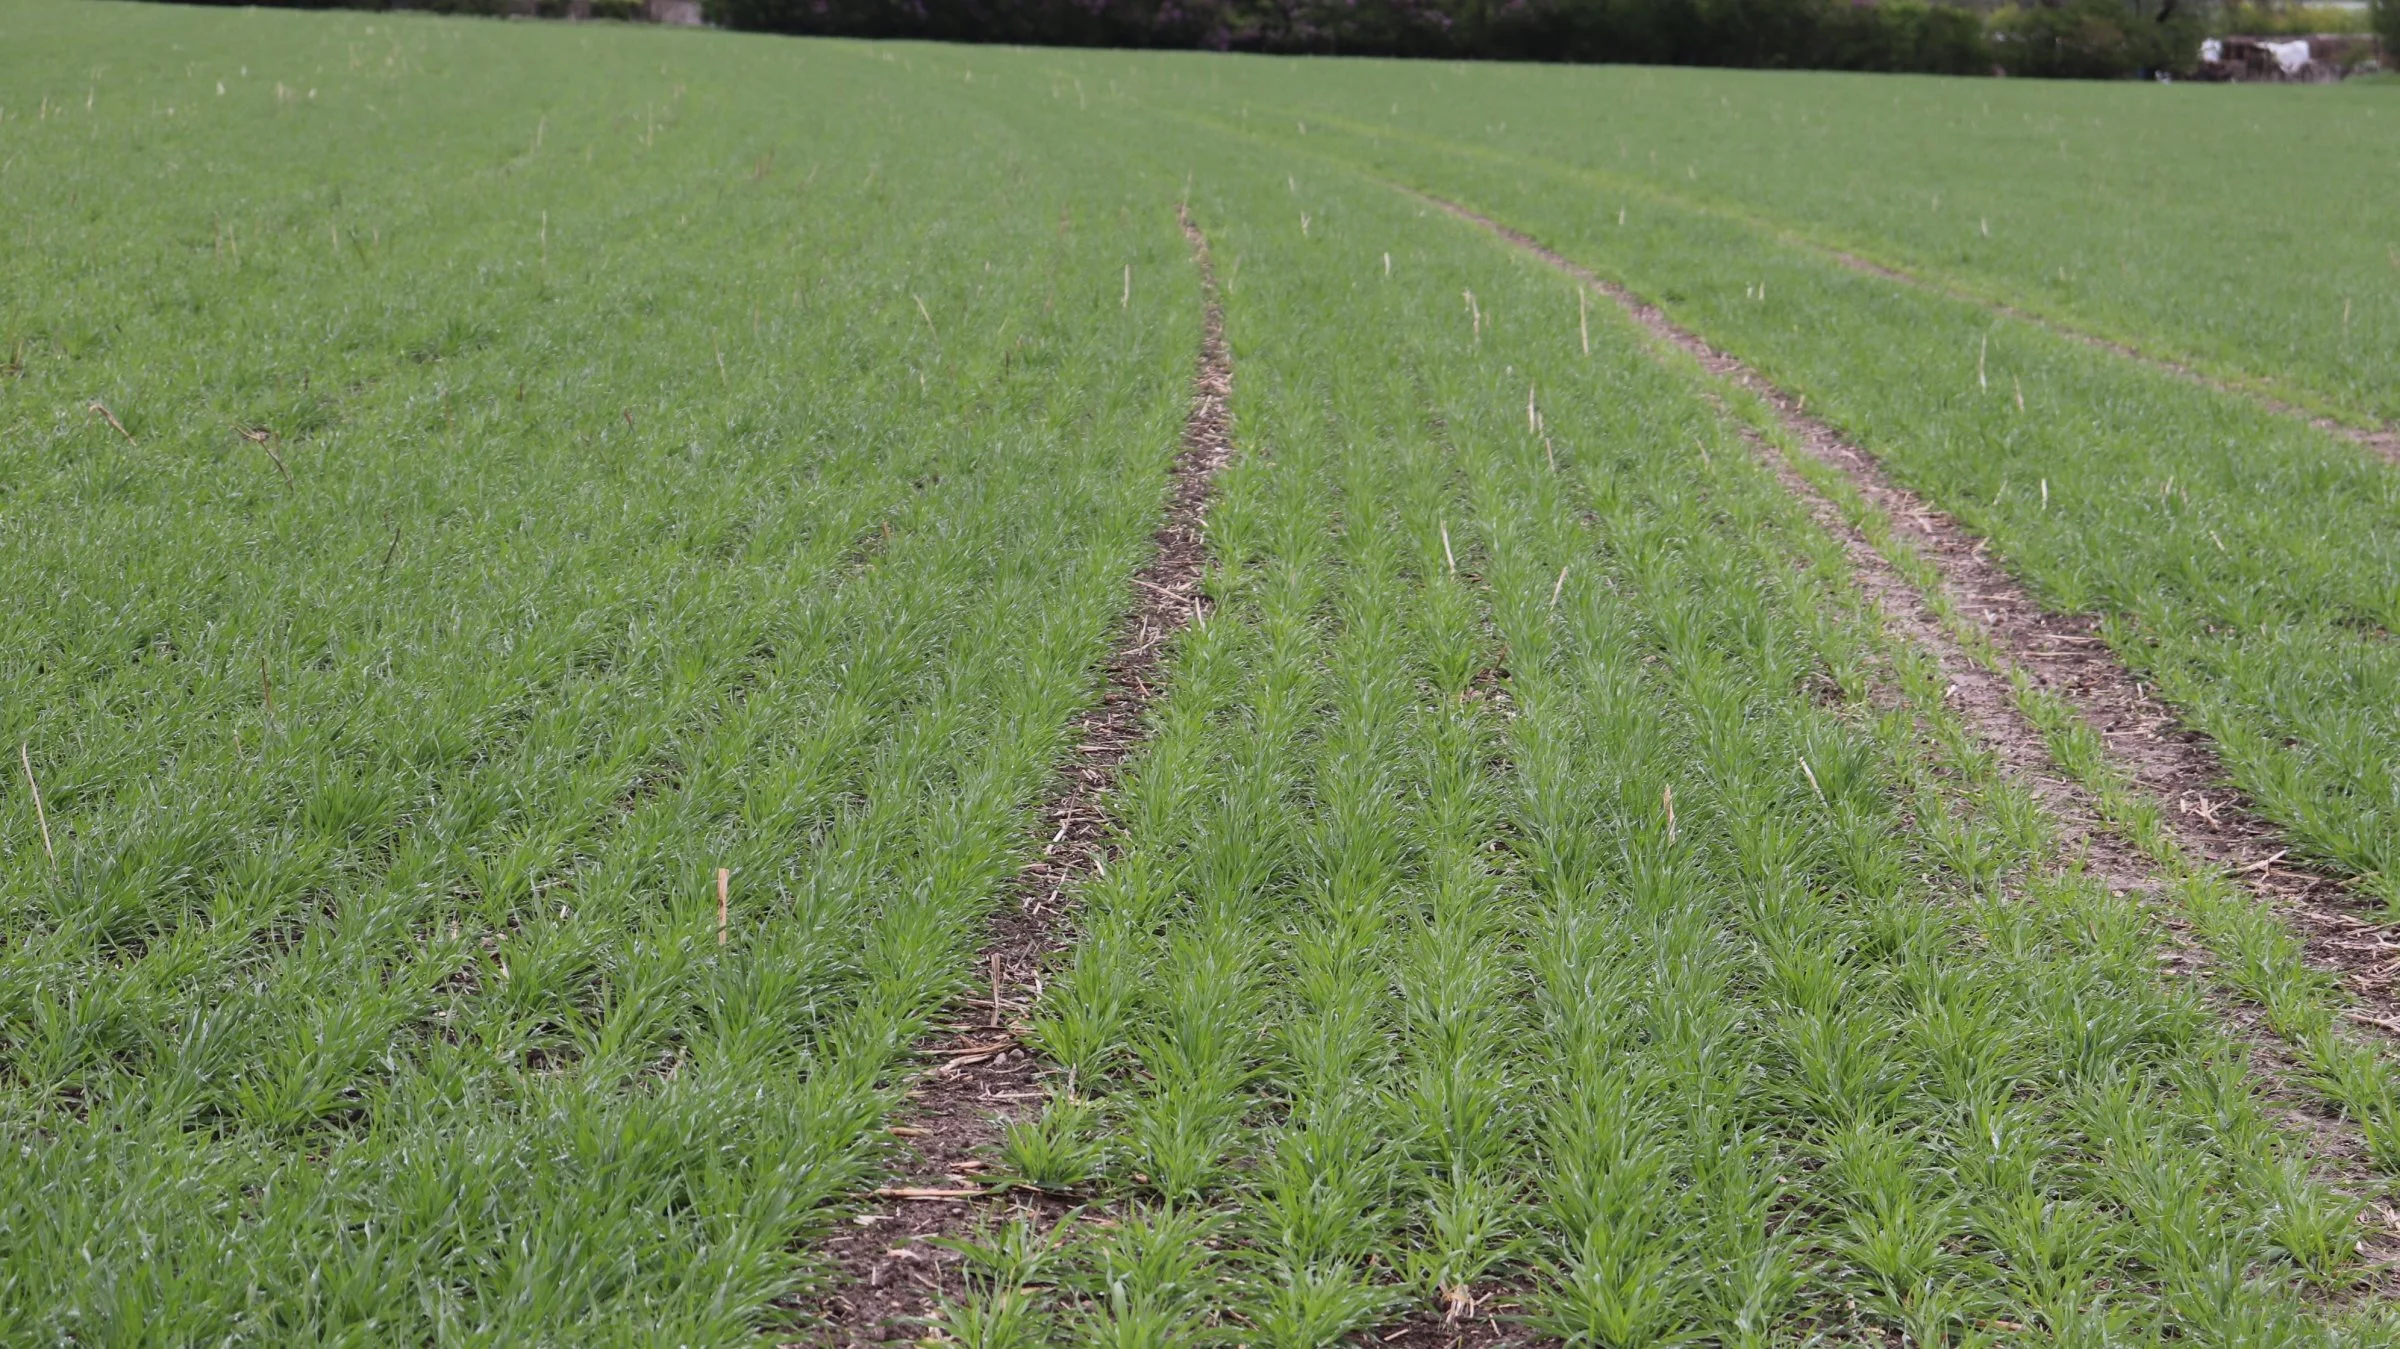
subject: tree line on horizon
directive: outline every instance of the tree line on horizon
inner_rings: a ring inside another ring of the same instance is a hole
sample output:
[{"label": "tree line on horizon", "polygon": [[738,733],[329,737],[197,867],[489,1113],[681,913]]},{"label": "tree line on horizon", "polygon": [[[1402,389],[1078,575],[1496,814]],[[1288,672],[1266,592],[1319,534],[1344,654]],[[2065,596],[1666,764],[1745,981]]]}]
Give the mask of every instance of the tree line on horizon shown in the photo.
[{"label": "tree line on horizon", "polygon": [[2160,71],[2180,74],[2195,65],[2203,26],[2200,11],[2177,0],[2038,0],[1989,12],[1925,0],[1392,0],[704,0],[709,20],[730,28],[806,34],[1050,45],[1185,48],[1285,53],[1973,74],[1996,73],[2106,78]]},{"label": "tree line on horizon", "polygon": [[[805,35],[1053,46],[1221,50],[1251,52],[2110,79],[2191,74],[2213,9],[2212,0],[2006,0],[1995,9],[1942,0],[701,0],[707,22],[730,29]],[[199,0],[224,3],[620,18],[639,17],[640,0]],[[2400,51],[2400,0],[2372,0],[2375,26],[2387,51]]]}]

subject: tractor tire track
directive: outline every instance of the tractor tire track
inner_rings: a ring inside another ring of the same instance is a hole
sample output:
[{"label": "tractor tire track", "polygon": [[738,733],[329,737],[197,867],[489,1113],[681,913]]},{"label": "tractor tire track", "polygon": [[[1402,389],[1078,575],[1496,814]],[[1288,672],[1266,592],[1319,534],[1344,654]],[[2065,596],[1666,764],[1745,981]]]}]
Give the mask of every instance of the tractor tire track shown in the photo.
[{"label": "tractor tire track", "polygon": [[[1946,682],[1948,703],[2079,847],[2087,874],[2119,893],[2147,896],[2168,931],[2161,972],[2196,979],[2210,1005],[2254,1054],[2262,1088],[2286,1124],[2306,1136],[2328,1179],[2353,1196],[2372,1201],[2385,1190],[2357,1128],[2336,1105],[2305,1084],[2312,1075],[2254,1005],[2207,976],[2216,960],[2161,894],[2162,870],[2104,822],[2096,799],[2054,762],[2041,732],[2020,708],[2007,670],[2012,664],[2083,717],[2139,788],[2170,806],[2204,800],[2210,805],[2168,816],[2165,829],[2188,855],[2216,866],[2305,938],[2307,964],[2339,979],[2357,1003],[2348,1018],[2387,1044],[2400,1032],[2392,983],[2400,945],[2349,911],[2351,896],[2334,880],[2277,866],[2284,853],[2276,831],[2242,806],[2205,739],[2182,729],[2109,652],[2093,620],[2045,612],[1983,552],[1982,541],[1886,478],[1874,460],[1741,363],[1673,324],[1654,306],[1529,237],[1461,206],[1403,189],[1575,278],[1617,303],[1651,335],[1768,402],[1793,440],[1893,521],[1892,541],[1936,567],[1955,611],[1982,619],[1981,637],[2002,659],[1989,664],[1970,653],[1923,592],[1765,437],[1746,427],[1742,433],[1775,477],[1844,546],[1856,583],[1893,636],[1929,654]],[[2400,1210],[2371,1201],[2360,1234],[2368,1297],[2390,1296],[2400,1259]]]},{"label": "tractor tire track", "polygon": [[[1723,220],[1754,231],[1775,242],[1809,253],[1846,269],[1987,310],[2061,338],[2144,365],[2220,393],[2247,399],[2274,414],[2302,421],[2316,430],[2349,441],[2395,465],[2400,465],[2400,425],[2385,423],[2365,426],[2317,413],[2277,396],[2268,377],[2215,376],[2182,359],[2158,354],[1977,290],[1941,273],[1925,273],[1866,257],[1778,219],[1729,204],[1702,200],[1661,186],[1587,171],[1587,177],[1607,190],[1639,198],[1668,209]],[[1486,151],[1486,156],[1533,173],[1555,168],[1545,162]],[[1412,186],[1407,191],[1455,213],[1458,209]],[[1436,138],[1434,142],[1450,154],[1468,151],[1464,144]],[[1372,134],[1365,125],[1333,117],[1329,123]]]},{"label": "tractor tire track", "polygon": [[2218,393],[2251,400],[2271,413],[2300,420],[2317,430],[2347,440],[2394,464],[2400,466],[2400,428],[2367,429],[2312,412],[2273,395],[2262,382],[2219,378],[2175,358],[2154,354],[2124,342],[2080,329],[2067,323],[1976,292],[1942,278],[1910,272],[1786,230],[1777,237],[1814,250],[1848,270],[1981,307],[2044,332],[2167,373]]},{"label": "tractor tire track", "polygon": [[[2337,976],[2374,1020],[2355,1017],[2388,1037],[2400,1028],[2400,941],[2359,914],[2365,903],[2333,877],[2282,865],[2291,847],[2278,829],[2249,809],[2204,736],[2180,727],[2172,709],[2156,701],[2107,646],[2097,618],[2047,612],[1989,555],[1985,540],[1888,478],[1876,460],[1743,363],[1673,323],[1654,305],[1531,238],[1467,208],[1410,190],[1422,199],[1567,273],[1616,303],[1654,337],[1695,358],[1707,371],[1767,401],[1792,439],[1894,522],[1895,536],[1941,573],[1952,604],[1980,626],[1991,646],[2042,689],[2071,705],[2103,740],[2114,763],[2170,812],[2166,826],[2190,855],[2221,868],[2285,917],[2306,940],[2311,964]],[[1761,441],[1780,479],[1850,545],[1861,584],[1908,633],[1942,656],[1963,711],[2065,820],[2095,823],[2098,812],[2084,788],[2060,775],[2035,728],[2016,709],[2008,679],[1966,655],[1911,583],[1844,520],[1838,508]],[[2095,848],[2121,851],[2136,875],[2150,864],[2093,826]]]},{"label": "tractor tire track", "polygon": [[1021,1040],[1023,1020],[1039,995],[1043,970],[1066,945],[1065,917],[1071,891],[1113,858],[1112,821],[1105,802],[1125,761],[1140,746],[1166,646],[1176,633],[1204,618],[1212,604],[1201,588],[1207,563],[1204,521],[1215,475],[1234,458],[1228,403],[1233,372],[1208,240],[1181,204],[1177,215],[1198,270],[1203,304],[1202,337],[1181,448],[1171,468],[1166,511],[1152,560],[1131,579],[1132,605],[1114,640],[1101,696],[1070,728],[1074,758],[1040,817],[1037,857],[1017,877],[1014,900],[994,917],[979,963],[989,995],[951,1006],[951,1018],[917,1053],[936,1062],[908,1092],[908,1106],[887,1126],[896,1143],[885,1182],[868,1196],[849,1226],[822,1243],[837,1272],[834,1285],[813,1308],[830,1328],[818,1343],[846,1346],[920,1339],[945,1298],[963,1292],[959,1255],[933,1240],[966,1235],[997,1212],[1030,1207],[1053,1216],[1063,1205],[983,1185],[979,1178],[1009,1123],[1033,1118],[1046,1097],[1046,1067]]}]

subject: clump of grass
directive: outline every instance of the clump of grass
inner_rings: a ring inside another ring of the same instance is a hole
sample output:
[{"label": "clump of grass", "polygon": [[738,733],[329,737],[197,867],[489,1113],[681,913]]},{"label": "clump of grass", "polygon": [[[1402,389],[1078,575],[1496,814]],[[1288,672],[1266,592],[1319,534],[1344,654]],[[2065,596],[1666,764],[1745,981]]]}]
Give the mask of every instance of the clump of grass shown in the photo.
[{"label": "clump of grass", "polygon": [[1000,1154],[1005,1178],[1039,1190],[1067,1192],[1091,1179],[1100,1170],[1101,1148],[1090,1135],[1092,1108],[1070,1096],[1058,1096],[1047,1102],[1041,1114],[1030,1120],[1009,1122],[1005,1127]]},{"label": "clump of grass", "polygon": [[941,1306],[937,1320],[949,1339],[972,1349],[1024,1349],[1052,1343],[1055,1325],[1039,1304],[1036,1293],[1049,1277],[1065,1234],[1064,1225],[1044,1234],[1023,1219],[1016,1219],[995,1225],[977,1237],[942,1243],[965,1257],[965,1294]]}]

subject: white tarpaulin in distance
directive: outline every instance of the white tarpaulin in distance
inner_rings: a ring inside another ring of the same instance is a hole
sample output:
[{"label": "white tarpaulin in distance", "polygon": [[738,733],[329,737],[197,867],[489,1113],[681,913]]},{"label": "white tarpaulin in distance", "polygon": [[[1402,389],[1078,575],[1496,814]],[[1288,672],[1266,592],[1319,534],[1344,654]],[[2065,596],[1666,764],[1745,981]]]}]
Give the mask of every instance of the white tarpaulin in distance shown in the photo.
[{"label": "white tarpaulin in distance", "polygon": [[2311,61],[2311,45],[2305,38],[2281,42],[2267,42],[2260,44],[2275,58],[2283,72],[2288,75],[2297,73]]}]

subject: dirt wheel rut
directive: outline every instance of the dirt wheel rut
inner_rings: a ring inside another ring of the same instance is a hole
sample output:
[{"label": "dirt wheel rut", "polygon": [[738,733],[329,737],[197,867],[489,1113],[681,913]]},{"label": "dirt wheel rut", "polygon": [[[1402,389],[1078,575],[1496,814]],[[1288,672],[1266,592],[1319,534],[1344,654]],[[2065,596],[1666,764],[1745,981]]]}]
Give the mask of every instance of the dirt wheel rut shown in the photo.
[{"label": "dirt wheel rut", "polygon": [[[2169,828],[2188,854],[2222,868],[2285,916],[2307,940],[2311,963],[2341,978],[2366,1015],[2356,1019],[2388,1036],[2400,1029],[2400,937],[2364,916],[2368,903],[2334,878],[2285,863],[2292,845],[2234,789],[2207,738],[2187,730],[2113,654],[2095,617],[2048,612],[1988,554],[1987,542],[1888,477],[1874,458],[1740,361],[1672,322],[1658,307],[1516,230],[1451,202],[1415,194],[1560,269],[1614,301],[1654,336],[1692,356],[1710,372],[1768,401],[1786,430],[1812,458],[1841,474],[1862,497],[1894,521],[1895,535],[1938,570],[1955,608],[1979,624],[1992,646],[2036,684],[2076,709],[2107,745],[2112,761],[2169,811]],[[1844,521],[1838,509],[1762,442],[1784,484],[1848,542],[1860,582],[1910,638],[1943,656],[1961,709],[2064,820],[2085,828],[2100,865],[2121,854],[2132,874],[2145,874],[2150,865],[2095,825],[2097,813],[2084,789],[2060,776],[2035,729],[2016,711],[2008,681],[1960,651],[1915,588]]]},{"label": "dirt wheel rut", "polygon": [[1201,589],[1207,562],[1203,524],[1214,477],[1234,456],[1228,407],[1233,372],[1207,239],[1182,206],[1177,213],[1201,279],[1202,338],[1181,449],[1171,468],[1167,508],[1152,560],[1132,578],[1132,608],[1115,637],[1100,699],[1069,729],[1074,758],[1040,817],[1039,855],[1018,877],[1013,900],[994,917],[979,965],[986,996],[951,1006],[947,1021],[917,1052],[932,1063],[889,1128],[896,1143],[886,1178],[824,1247],[837,1269],[835,1282],[811,1307],[827,1326],[814,1343],[845,1346],[920,1339],[944,1298],[964,1292],[959,1256],[929,1239],[964,1235],[993,1218],[1019,1212],[1055,1218],[1068,1206],[1052,1198],[987,1186],[981,1179],[1010,1122],[1034,1118],[1047,1096],[1046,1066],[1021,1038],[1045,968],[1067,942],[1066,910],[1076,886],[1112,857],[1111,824],[1105,797],[1145,734],[1144,716],[1157,695],[1160,662],[1173,635],[1203,617],[1211,604]]},{"label": "dirt wheel rut", "polygon": [[2400,426],[2383,425],[2370,429],[2308,411],[2268,392],[2263,381],[2233,381],[2213,376],[2174,358],[2153,354],[2121,341],[2095,334],[2003,301],[1980,295],[1955,283],[1890,266],[1832,246],[1794,235],[1790,237],[1850,270],[1987,309],[2050,334],[2148,366],[2220,393],[2249,399],[2272,413],[2305,421],[2315,429],[2353,443],[2394,464],[2400,464]]},{"label": "dirt wheel rut", "polygon": [[[2167,828],[2187,855],[2222,869],[2306,939],[2308,963],[2339,978],[2357,1001],[2351,1020],[2387,1040],[2400,1032],[2393,986],[2400,948],[2383,927],[2356,916],[2362,903],[2336,880],[2279,865],[2289,845],[2232,790],[2208,740],[2184,730],[2113,655],[2092,618],[2046,612],[1988,556],[1982,540],[1886,477],[1873,458],[1743,364],[1670,321],[1657,307],[1518,231],[1456,204],[1403,189],[1563,271],[1617,303],[1652,335],[1698,360],[1707,371],[1766,400],[1804,453],[1836,472],[1893,522],[1893,539],[1937,568],[1954,610],[1979,623],[1990,647],[2080,714],[2103,739],[2113,762],[2168,811]],[[1969,654],[1922,592],[1764,437],[1744,432],[1775,477],[1844,545],[1856,581],[1895,636],[1932,655],[1945,679],[1949,704],[2069,833],[2091,875],[2119,892],[2157,894],[2163,873],[2128,842],[2104,826],[2092,794],[2058,769],[2037,727],[2019,709],[2009,677]],[[2356,1129],[2298,1083],[2306,1075],[2256,1009],[2209,986],[2209,1001],[2254,1053],[2266,1089],[2344,1189],[2366,1196],[2383,1191]],[[2377,1296],[2395,1292],[2400,1264],[2400,1213],[2381,1205],[2376,1220],[2361,1235]],[[2159,906],[2173,936],[2163,955],[2167,969],[2187,976],[2203,973],[2212,959],[2164,903]]]}]

